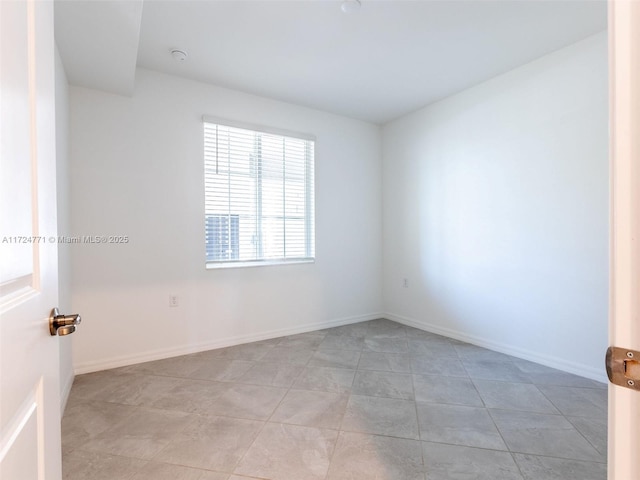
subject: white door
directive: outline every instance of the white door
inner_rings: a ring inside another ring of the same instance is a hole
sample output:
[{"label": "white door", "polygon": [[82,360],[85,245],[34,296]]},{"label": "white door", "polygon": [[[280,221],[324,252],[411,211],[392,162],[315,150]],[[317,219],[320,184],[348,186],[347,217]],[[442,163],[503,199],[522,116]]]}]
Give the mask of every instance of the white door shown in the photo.
[{"label": "white door", "polygon": [[[611,230],[610,345],[640,351],[640,0],[610,0],[609,9],[610,96]],[[640,479],[640,392],[609,384],[609,480],[623,480]]]},{"label": "white door", "polygon": [[0,457],[0,480],[61,480],[60,436],[59,339],[49,334],[48,315],[57,302],[56,194],[55,189],[55,117],[53,7],[52,1],[34,0],[0,0],[0,144]]}]

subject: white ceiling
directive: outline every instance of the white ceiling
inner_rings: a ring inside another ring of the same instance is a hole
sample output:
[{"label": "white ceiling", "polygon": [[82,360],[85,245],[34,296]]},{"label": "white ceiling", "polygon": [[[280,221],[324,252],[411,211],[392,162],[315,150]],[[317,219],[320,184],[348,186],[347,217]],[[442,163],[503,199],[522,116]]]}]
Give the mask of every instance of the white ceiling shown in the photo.
[{"label": "white ceiling", "polygon": [[[602,0],[526,0],[496,1],[362,0],[362,8],[354,14],[343,14],[337,0],[260,1],[224,0],[122,0],[105,2],[96,0],[56,0],[56,39],[71,83],[123,93],[132,93],[135,66],[130,59],[136,53],[138,66],[378,123],[383,123],[464,89],[582,39],[606,28],[606,1]],[[188,60],[176,63],[169,53],[171,47],[188,51]]]}]

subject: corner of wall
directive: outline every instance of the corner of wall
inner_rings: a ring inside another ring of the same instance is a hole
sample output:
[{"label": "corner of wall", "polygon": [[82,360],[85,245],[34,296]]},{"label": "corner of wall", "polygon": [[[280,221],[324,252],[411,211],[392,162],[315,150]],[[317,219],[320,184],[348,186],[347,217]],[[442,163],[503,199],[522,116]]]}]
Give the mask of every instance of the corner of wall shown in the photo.
[{"label": "corner of wall", "polygon": [[533,362],[603,383],[609,383],[604,368],[600,369],[587,366],[583,364],[554,356],[545,354],[529,349],[517,348],[513,346],[495,341],[487,337],[472,335],[460,330],[440,326],[404,316],[387,312],[383,315],[388,319],[408,326],[475,345],[518,358]]},{"label": "corner of wall", "polygon": [[60,379],[61,393],[60,403],[61,407],[61,417],[63,416],[65,411],[73,383],[75,378],[75,374],[73,368],[68,368],[70,369],[66,369],[66,377]]},{"label": "corner of wall", "polygon": [[[70,217],[69,184],[69,85],[63,64],[56,45],[55,52],[55,110],[56,132],[56,183],[57,191],[58,235],[68,235]],[[67,312],[71,312],[71,283],[70,279],[71,271],[69,246],[61,243],[58,247],[58,307]],[[72,347],[70,339],[60,338],[59,367],[61,404],[63,413],[74,377],[72,361]]]}]

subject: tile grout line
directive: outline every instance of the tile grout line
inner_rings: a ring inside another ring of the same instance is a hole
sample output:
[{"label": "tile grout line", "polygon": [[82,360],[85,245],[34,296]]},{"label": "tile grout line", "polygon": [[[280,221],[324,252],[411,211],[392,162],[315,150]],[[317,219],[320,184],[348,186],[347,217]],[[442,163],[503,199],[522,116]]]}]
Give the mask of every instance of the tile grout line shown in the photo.
[{"label": "tile grout line", "polygon": [[509,445],[505,439],[501,431],[490,412],[485,400],[478,388],[475,382],[477,379],[471,377],[465,365],[460,356],[460,352],[456,349],[462,365],[465,370],[469,376],[470,382],[479,398],[482,403],[484,411],[486,412],[490,419],[495,429],[507,450],[512,460],[518,471],[524,480],[525,478],[517,461]]},{"label": "tile grout line", "polygon": [[[583,434],[581,430],[576,427],[572,421],[568,418],[569,416],[564,414],[562,411],[542,390],[538,389],[536,384],[536,387],[545,398],[557,409],[560,414],[572,427],[593,449],[597,453],[601,456],[605,458],[605,463],[609,462],[608,461],[607,454],[602,454],[598,448]],[[584,416],[575,415],[575,417],[586,418],[591,418]],[[568,388],[574,388],[572,387],[565,387]],[[592,390],[597,390],[596,388]]]},{"label": "tile grout line", "polygon": [[[414,397],[414,404],[417,424],[419,445],[422,464],[423,475],[426,479],[427,471],[427,467],[425,459],[424,450],[424,446],[422,438],[422,430],[420,424],[420,417],[418,411],[418,405],[415,386],[415,374],[412,373],[410,374]],[[410,361],[411,364],[411,358]]]},{"label": "tile grout line", "polygon": [[329,467],[325,476],[325,479],[328,478],[329,473],[335,452],[337,448],[339,440],[344,437],[343,432],[347,432],[343,428],[344,420],[346,416],[353,394],[353,383],[355,382],[355,378],[359,369],[358,369],[364,348],[365,343],[364,339],[366,339],[366,332],[363,340],[361,349],[359,351],[360,356],[355,371],[351,386],[348,393],[347,403],[343,412],[341,418],[340,422],[338,426],[338,435],[331,456]]},{"label": "tile grout line", "polygon": [[336,450],[337,450],[338,444],[343,436],[342,426],[351,400],[353,388],[353,383],[355,382],[355,378],[357,374],[360,361],[364,347],[364,339],[363,341],[363,345],[358,352],[359,356],[354,375],[352,379],[351,386],[349,389],[348,394],[347,402],[343,411],[340,422],[338,425],[338,433],[330,455],[329,456],[329,464],[326,472],[323,478],[327,480],[331,470],[331,466],[333,462]]},{"label": "tile grout line", "polygon": [[[235,475],[235,471],[242,462],[248,453],[255,444],[260,435],[264,430],[267,424],[288,394],[291,390],[292,387],[300,376],[305,372],[306,366],[311,357],[310,356],[302,367],[302,369],[296,378],[287,389],[282,397],[267,419],[263,420],[263,424],[256,434],[252,441],[248,447],[236,462],[231,470],[230,477]],[[261,356],[261,358],[265,356],[268,352]],[[280,344],[279,341],[276,346]]]}]

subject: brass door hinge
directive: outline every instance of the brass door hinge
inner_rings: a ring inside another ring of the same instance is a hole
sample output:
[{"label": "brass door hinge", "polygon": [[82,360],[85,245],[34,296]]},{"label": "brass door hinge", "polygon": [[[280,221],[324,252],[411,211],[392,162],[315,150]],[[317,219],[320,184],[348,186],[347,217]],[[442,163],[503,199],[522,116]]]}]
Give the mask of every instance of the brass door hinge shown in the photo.
[{"label": "brass door hinge", "polygon": [[608,377],[611,383],[624,387],[640,391],[640,351],[615,347],[609,347],[606,356],[606,368]]}]

